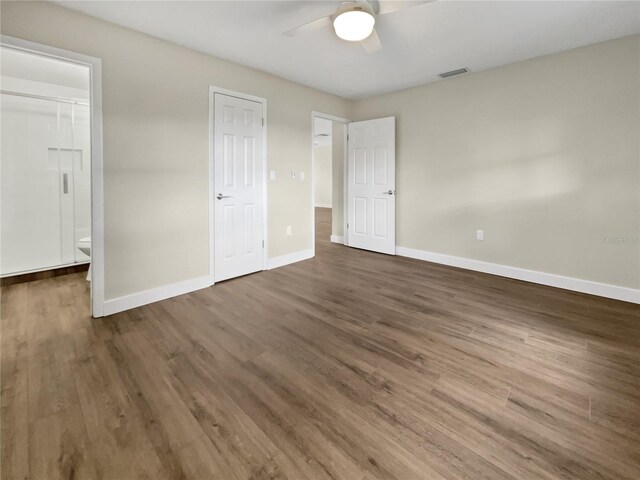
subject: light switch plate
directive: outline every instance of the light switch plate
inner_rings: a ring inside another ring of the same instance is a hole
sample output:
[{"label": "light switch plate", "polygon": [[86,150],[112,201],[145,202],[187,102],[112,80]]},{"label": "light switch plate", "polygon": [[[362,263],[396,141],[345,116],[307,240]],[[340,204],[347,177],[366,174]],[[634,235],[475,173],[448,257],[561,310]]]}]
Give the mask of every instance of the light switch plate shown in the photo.
[{"label": "light switch plate", "polygon": [[276,179],[276,172],[275,170],[271,170],[270,173],[270,180],[272,181]]}]

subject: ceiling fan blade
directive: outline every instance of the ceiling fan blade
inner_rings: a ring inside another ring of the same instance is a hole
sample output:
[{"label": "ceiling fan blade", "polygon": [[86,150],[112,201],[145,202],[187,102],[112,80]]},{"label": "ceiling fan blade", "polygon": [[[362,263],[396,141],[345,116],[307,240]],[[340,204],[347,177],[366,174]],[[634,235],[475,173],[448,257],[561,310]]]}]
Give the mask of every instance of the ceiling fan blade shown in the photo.
[{"label": "ceiling fan blade", "polygon": [[378,14],[381,15],[392,13],[409,8],[421,5],[426,3],[430,3],[438,0],[409,0],[405,1],[401,0],[379,0],[379,10]]},{"label": "ceiling fan blade", "polygon": [[307,23],[283,33],[284,36],[291,37],[306,33],[328,26],[332,25],[332,20],[330,16],[327,16]]},{"label": "ceiling fan blade", "polygon": [[366,52],[370,54],[379,51],[382,47],[382,45],[375,28],[374,28],[369,36],[365,39],[361,41],[361,43]]}]

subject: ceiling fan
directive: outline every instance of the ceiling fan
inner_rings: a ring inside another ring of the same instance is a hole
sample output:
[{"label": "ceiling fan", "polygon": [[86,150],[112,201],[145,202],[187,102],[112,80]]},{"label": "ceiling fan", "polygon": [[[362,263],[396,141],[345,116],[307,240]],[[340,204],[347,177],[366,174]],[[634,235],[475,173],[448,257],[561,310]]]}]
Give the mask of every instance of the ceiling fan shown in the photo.
[{"label": "ceiling fan", "polygon": [[354,0],[352,1],[342,2],[334,14],[317,19],[285,32],[285,36],[292,37],[332,25],[337,36],[343,40],[361,43],[367,53],[374,53],[383,47],[375,29],[376,17],[434,1],[436,0],[411,0],[407,1],[397,0]]}]

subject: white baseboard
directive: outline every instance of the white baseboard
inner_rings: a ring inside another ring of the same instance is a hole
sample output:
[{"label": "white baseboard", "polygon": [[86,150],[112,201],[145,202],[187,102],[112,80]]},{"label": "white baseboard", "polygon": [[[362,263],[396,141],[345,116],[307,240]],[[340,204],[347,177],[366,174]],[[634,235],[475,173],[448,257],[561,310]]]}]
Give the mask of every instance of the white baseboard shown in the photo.
[{"label": "white baseboard", "polygon": [[330,237],[330,241],[334,243],[344,244],[344,238],[343,236],[331,235]]},{"label": "white baseboard", "polygon": [[104,301],[104,316],[113,314],[169,298],[184,294],[211,286],[213,284],[211,276],[204,276],[156,288]]},{"label": "white baseboard", "polygon": [[396,247],[397,255],[403,256],[435,263],[457,267],[530,282],[619,300],[634,303],[640,303],[640,289],[635,289],[546,273],[514,267],[436,253],[404,247]]},{"label": "white baseboard", "polygon": [[318,208],[327,208],[331,209],[332,207],[332,205],[330,204],[315,204],[315,207]]},{"label": "white baseboard", "polygon": [[296,252],[290,254],[269,258],[267,262],[267,269],[269,270],[287,265],[294,263],[312,258],[314,254],[313,250],[306,250],[302,251]]}]

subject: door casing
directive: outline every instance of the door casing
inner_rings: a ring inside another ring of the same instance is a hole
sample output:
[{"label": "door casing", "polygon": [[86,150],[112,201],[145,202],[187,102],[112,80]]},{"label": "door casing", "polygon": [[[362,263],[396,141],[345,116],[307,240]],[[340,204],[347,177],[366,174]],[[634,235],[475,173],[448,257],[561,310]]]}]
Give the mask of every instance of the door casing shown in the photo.
[{"label": "door casing", "polygon": [[263,131],[263,173],[262,177],[263,185],[263,196],[262,217],[264,246],[263,251],[263,270],[267,270],[268,235],[267,214],[268,199],[267,182],[268,165],[267,146],[268,142],[267,131],[267,99],[214,86],[209,86],[209,187],[208,191],[209,199],[209,275],[212,286],[215,282],[215,237],[214,233],[215,221],[215,201],[214,197],[215,193],[215,121],[215,106],[214,101],[216,93],[234,97],[245,100],[256,102],[262,104],[263,117],[264,123],[262,127]]}]

